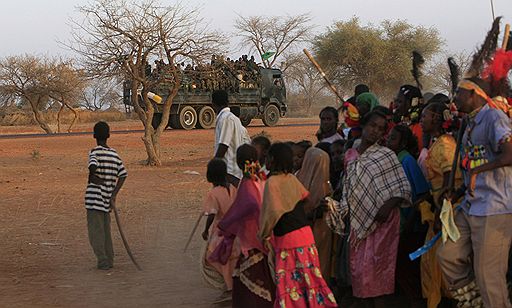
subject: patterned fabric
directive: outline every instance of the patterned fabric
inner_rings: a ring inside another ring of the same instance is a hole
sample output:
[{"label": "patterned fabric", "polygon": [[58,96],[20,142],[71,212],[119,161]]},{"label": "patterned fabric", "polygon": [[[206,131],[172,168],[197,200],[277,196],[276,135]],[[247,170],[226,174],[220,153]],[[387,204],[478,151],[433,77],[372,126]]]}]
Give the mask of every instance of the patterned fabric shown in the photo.
[{"label": "patterned fabric", "polygon": [[401,165],[398,160],[395,153],[388,148],[375,144],[369,148],[362,154],[348,165],[347,171],[347,175],[344,180],[343,189],[343,196],[340,202],[341,217],[344,217],[350,205],[351,213],[351,232],[354,232],[358,240],[364,239],[376,229],[375,217],[382,205],[388,200],[394,197],[410,200],[411,196],[411,192],[410,185]]},{"label": "patterned fabric", "polygon": [[[463,165],[467,168],[466,171],[485,162],[494,162],[501,153],[501,145],[512,137],[512,125],[510,119],[502,112],[485,105],[470,121],[463,137],[462,158]],[[506,166],[477,174],[475,182],[474,195],[466,194],[462,204],[463,210],[474,216],[488,216],[512,213],[512,180],[512,166]],[[467,188],[469,186],[469,172],[464,172],[464,179]]]},{"label": "patterned fabric", "polygon": [[322,276],[319,263],[318,254],[311,229],[309,226],[293,231],[281,237],[275,237],[273,245],[275,252],[275,269],[276,285],[277,289],[274,307],[279,308],[323,307],[337,307],[334,295],[328,287]]},{"label": "patterned fabric", "polygon": [[254,249],[249,251],[247,255],[241,254],[233,275],[233,298],[232,307],[237,308],[256,308],[273,307],[275,296],[275,285],[268,266],[267,257],[260,251]]},{"label": "patterned fabric", "polygon": [[85,195],[85,208],[89,210],[97,210],[105,212],[110,212],[110,200],[118,179],[127,176],[127,172],[123,163],[116,151],[113,148],[98,146],[91,150],[89,154],[88,167],[95,166],[97,167],[95,174],[104,182],[101,184],[88,183]]}]

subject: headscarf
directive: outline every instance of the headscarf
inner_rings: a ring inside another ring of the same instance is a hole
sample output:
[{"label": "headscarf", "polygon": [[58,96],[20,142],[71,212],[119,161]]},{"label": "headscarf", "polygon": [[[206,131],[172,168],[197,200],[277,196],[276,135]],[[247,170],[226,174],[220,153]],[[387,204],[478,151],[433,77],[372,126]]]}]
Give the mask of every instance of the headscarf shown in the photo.
[{"label": "headscarf", "polygon": [[501,110],[510,117],[511,111],[511,107],[508,105],[507,100],[500,97],[498,97],[491,99],[484,90],[475,83],[467,79],[464,79],[458,84],[458,88],[464,89],[470,91],[474,91],[474,93],[484,99],[491,108]]},{"label": "headscarf", "polygon": [[303,200],[307,197],[309,193],[297,178],[292,174],[276,174],[278,175],[273,175],[266,181],[264,190],[262,207],[260,215],[258,238],[263,241],[268,240],[272,233],[273,229],[281,217],[285,214],[293,210],[299,201]]},{"label": "headscarf", "polygon": [[303,166],[297,173],[297,177],[300,181],[310,193],[309,197],[304,206],[306,213],[310,213],[312,211],[319,205],[320,201],[332,192],[329,180],[330,178],[330,158],[326,152],[318,148],[309,148],[305,154]]},{"label": "headscarf", "polygon": [[369,111],[371,111],[376,107],[380,105],[379,101],[375,94],[374,94],[370,92],[366,92],[361,94],[356,98],[356,104],[362,103],[370,105],[369,106]]}]

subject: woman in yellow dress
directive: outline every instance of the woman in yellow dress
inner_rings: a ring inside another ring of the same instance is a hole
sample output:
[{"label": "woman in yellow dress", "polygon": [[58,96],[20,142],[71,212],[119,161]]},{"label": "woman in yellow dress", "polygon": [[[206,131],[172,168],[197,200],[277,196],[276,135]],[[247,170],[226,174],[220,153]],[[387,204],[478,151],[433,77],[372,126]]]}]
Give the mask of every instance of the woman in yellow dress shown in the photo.
[{"label": "woman in yellow dress", "polygon": [[[445,103],[435,102],[427,105],[424,109],[422,113],[420,122],[425,135],[431,135],[431,140],[428,149],[428,154],[424,162],[423,170],[427,170],[425,175],[431,186],[431,198],[428,198],[434,203],[432,207],[426,205],[429,203],[422,203],[420,207],[423,222],[428,222],[429,226],[426,237],[426,242],[432,239],[439,230],[435,217],[439,217],[439,212],[442,206],[440,198],[443,192],[448,186],[449,179],[452,168],[456,147],[456,142],[452,135],[447,133],[450,115],[449,107]],[[436,255],[437,249],[441,241],[438,241],[434,247],[422,256],[421,261],[421,275],[423,296],[427,299],[427,307],[432,308],[437,307],[440,302],[442,297],[447,292],[443,292],[442,273]],[[462,180],[460,171],[456,170],[456,188],[460,185]]]}]

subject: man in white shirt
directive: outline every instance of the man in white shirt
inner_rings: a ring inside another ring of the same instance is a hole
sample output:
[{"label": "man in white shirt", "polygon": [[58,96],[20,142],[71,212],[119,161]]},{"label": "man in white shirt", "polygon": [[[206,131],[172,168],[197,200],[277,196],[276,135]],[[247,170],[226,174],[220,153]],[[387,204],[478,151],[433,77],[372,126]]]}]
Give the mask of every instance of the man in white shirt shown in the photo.
[{"label": "man in white shirt", "polygon": [[251,142],[250,137],[246,129],[241,123],[240,119],[229,110],[228,103],[228,93],[223,90],[217,90],[212,93],[212,103],[217,115],[215,133],[215,157],[223,159],[227,165],[228,181],[237,187],[239,182],[243,175],[236,162],[236,151],[239,146]]}]

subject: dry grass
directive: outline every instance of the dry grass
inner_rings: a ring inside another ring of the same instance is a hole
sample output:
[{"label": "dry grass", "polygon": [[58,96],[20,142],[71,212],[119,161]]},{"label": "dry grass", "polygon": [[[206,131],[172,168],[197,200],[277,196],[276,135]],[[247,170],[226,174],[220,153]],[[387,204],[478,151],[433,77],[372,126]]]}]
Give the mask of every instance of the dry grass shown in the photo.
[{"label": "dry grass", "polygon": [[[117,110],[99,111],[94,112],[85,110],[79,110],[77,123],[91,123],[99,121],[115,122],[116,121],[123,121],[128,118],[126,114]],[[0,113],[0,125],[4,126],[37,125],[37,124],[32,113],[20,110],[15,110],[13,111],[8,111]],[[61,124],[70,124],[72,121],[74,116],[72,112],[68,110],[64,110],[61,116]],[[48,124],[57,124],[57,112],[45,112],[43,116]]]}]

